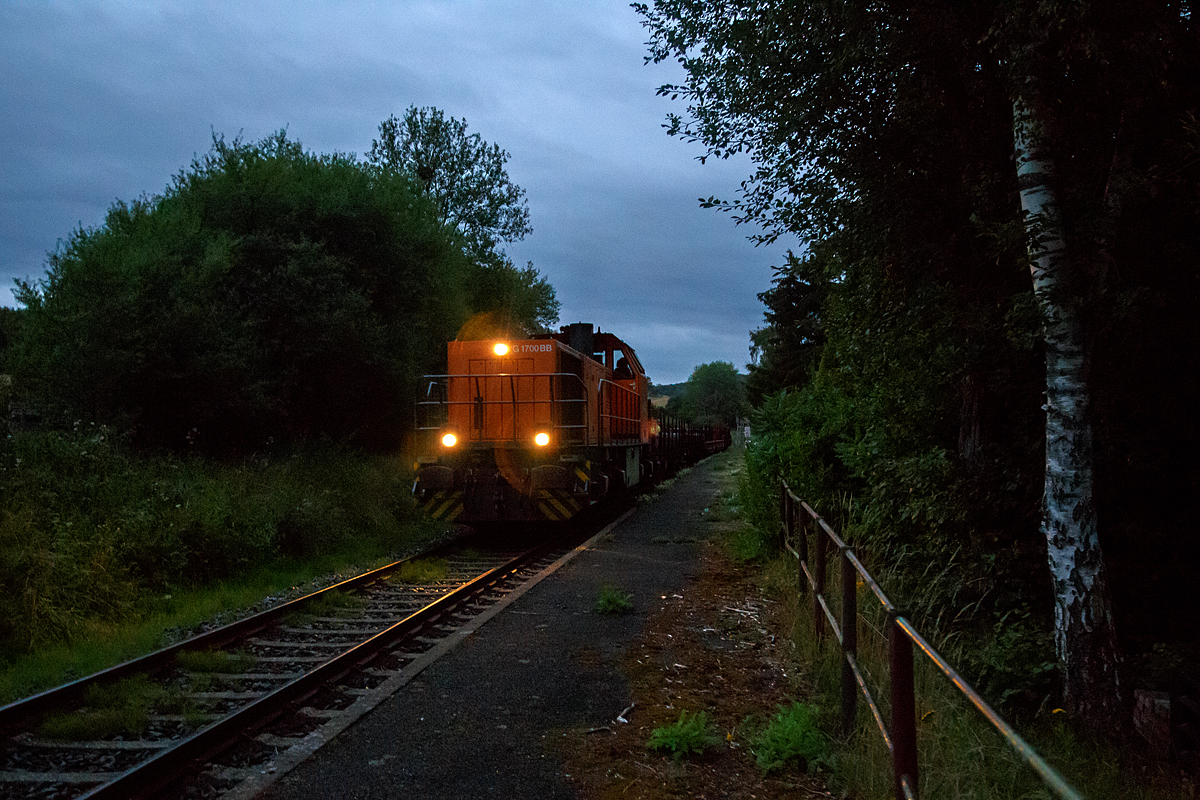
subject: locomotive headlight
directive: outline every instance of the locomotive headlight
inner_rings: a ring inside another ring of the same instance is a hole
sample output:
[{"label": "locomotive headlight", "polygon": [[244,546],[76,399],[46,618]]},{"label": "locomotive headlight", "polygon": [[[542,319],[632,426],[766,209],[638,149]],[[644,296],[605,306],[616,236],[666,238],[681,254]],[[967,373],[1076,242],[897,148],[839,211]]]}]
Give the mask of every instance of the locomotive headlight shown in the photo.
[{"label": "locomotive headlight", "polygon": [[442,436],[441,441],[444,446],[448,448],[454,447],[457,443],[457,438],[455,434],[451,432],[447,432]]},{"label": "locomotive headlight", "polygon": [[534,437],[535,444],[541,447],[548,445],[550,441],[550,437],[548,433],[544,432],[539,432]]},{"label": "locomotive headlight", "polygon": [[497,356],[504,356],[509,352],[509,348],[507,344],[500,342],[502,343],[496,343],[493,348],[494,352]]}]

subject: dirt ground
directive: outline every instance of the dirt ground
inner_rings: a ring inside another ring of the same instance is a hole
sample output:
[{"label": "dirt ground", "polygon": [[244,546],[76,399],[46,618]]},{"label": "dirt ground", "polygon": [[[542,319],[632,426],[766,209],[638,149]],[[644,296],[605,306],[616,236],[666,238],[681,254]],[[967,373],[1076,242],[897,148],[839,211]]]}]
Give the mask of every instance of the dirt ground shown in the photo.
[{"label": "dirt ground", "polygon": [[[703,545],[702,570],[682,594],[663,597],[623,664],[635,704],[608,725],[564,738],[564,769],[585,800],[614,800],[618,798],[831,798],[820,775],[809,775],[798,765],[767,776],[758,768],[748,740],[751,731],[775,713],[780,705],[805,700],[806,680],[802,668],[786,657],[787,640],[779,635],[787,625],[783,604],[771,599],[750,579],[754,569],[734,564],[714,538]],[[653,729],[677,722],[681,711],[707,712],[718,742],[701,755],[677,759],[646,748]]]}]

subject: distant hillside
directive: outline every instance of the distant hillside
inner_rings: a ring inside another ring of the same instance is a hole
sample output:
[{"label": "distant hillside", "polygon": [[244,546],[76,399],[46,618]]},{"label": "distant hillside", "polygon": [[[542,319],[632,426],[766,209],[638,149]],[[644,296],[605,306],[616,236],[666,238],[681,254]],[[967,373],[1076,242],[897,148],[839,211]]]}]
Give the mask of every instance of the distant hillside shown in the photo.
[{"label": "distant hillside", "polygon": [[680,383],[660,385],[661,384],[650,383],[649,392],[651,396],[663,396],[672,397],[681,396],[686,392],[687,382],[680,382]]},{"label": "distant hillside", "polygon": [[[654,407],[665,407],[672,398],[684,396],[687,390],[688,381],[671,384],[656,384],[651,382],[649,389],[649,396]],[[737,376],[744,386],[749,376],[738,372]]]},{"label": "distant hillside", "polygon": [[682,397],[686,391],[687,382],[662,385],[651,383],[649,390],[652,405],[657,408],[665,407],[670,400],[675,397]]}]

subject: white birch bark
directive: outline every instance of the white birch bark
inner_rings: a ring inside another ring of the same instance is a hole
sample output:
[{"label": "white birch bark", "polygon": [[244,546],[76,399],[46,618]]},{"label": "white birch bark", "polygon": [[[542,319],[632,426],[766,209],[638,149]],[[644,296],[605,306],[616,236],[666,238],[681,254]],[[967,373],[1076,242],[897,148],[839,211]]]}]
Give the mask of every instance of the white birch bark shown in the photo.
[{"label": "white birch bark", "polygon": [[1118,719],[1120,699],[1117,652],[1103,556],[1100,548],[1093,497],[1091,428],[1087,418],[1088,406],[1084,351],[1077,298],[1064,296],[1061,288],[1066,246],[1055,196],[1048,182],[1054,167],[1037,149],[1033,115],[1020,98],[1014,104],[1014,139],[1019,190],[1028,235],[1033,289],[1043,321],[1046,357],[1046,459],[1042,530],[1047,540],[1049,566],[1055,598],[1055,643],[1064,681],[1063,692],[1068,712],[1090,727],[1112,725]]}]

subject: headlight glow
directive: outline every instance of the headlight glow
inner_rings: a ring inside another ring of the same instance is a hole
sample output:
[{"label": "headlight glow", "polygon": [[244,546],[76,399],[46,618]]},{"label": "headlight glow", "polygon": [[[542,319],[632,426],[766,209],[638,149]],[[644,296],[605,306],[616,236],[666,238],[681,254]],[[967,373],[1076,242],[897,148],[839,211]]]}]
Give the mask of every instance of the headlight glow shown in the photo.
[{"label": "headlight glow", "polygon": [[457,437],[452,433],[445,433],[442,438],[441,441],[444,446],[448,448],[454,447],[457,442]]},{"label": "headlight glow", "polygon": [[535,435],[534,440],[535,444],[539,446],[544,446],[548,445],[550,441],[550,435],[544,432],[540,432]]},{"label": "headlight glow", "polygon": [[507,344],[503,343],[496,343],[493,348],[494,352],[497,356],[504,356],[509,352],[509,348]]}]

